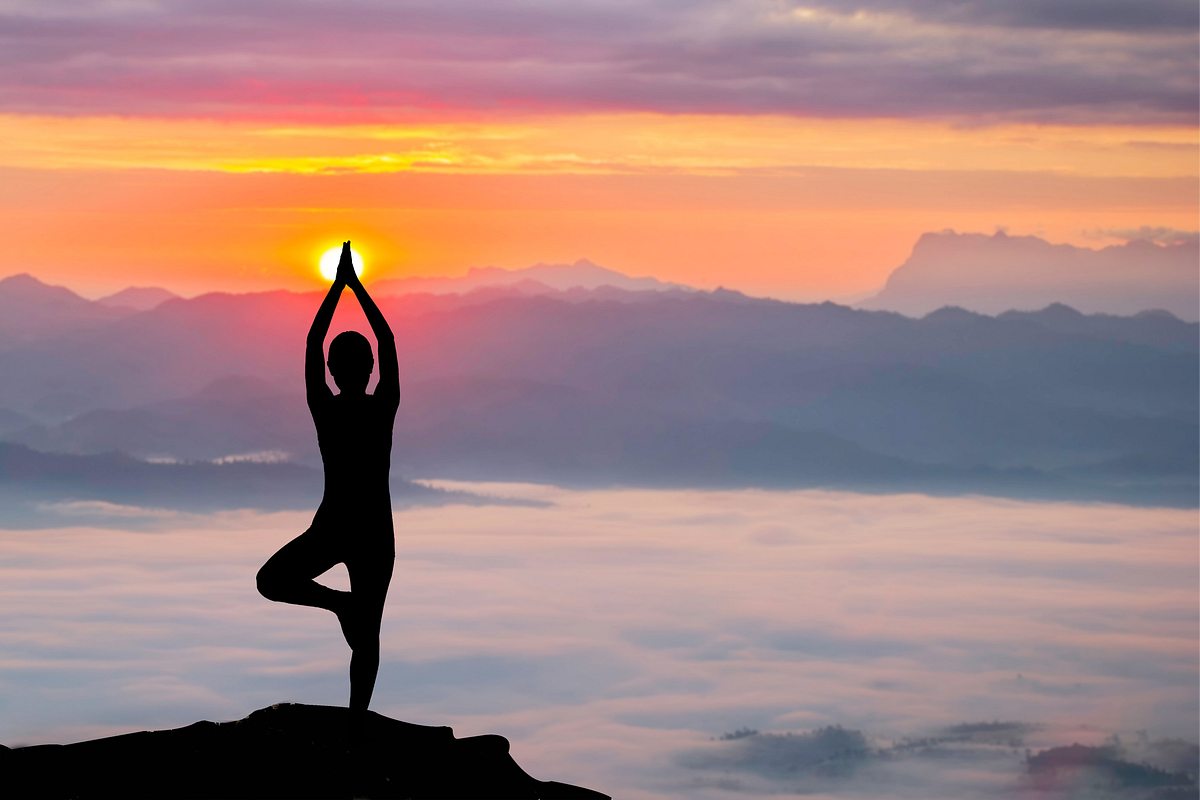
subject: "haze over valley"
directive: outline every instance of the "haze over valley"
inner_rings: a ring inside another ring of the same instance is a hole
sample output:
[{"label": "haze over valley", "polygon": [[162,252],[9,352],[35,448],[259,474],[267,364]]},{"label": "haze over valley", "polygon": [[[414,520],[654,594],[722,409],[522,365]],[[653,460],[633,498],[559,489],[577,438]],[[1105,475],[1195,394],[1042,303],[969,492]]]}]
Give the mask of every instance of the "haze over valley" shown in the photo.
[{"label": "haze over valley", "polygon": [[[376,290],[398,336],[403,394],[394,449],[398,493],[416,496],[404,479],[519,480],[582,486],[812,487],[1195,505],[1197,481],[1197,325],[1160,310],[1139,310],[1129,315],[1085,314],[1061,303],[991,315],[946,306],[918,318],[833,304],[798,304],[747,296],[731,289],[704,291],[637,278],[582,261],[520,270],[477,270],[460,279],[380,281]],[[0,448],[6,460],[5,485],[68,499],[181,503],[163,484],[249,486],[220,478],[222,462],[259,475],[256,492],[213,489],[203,493],[215,505],[296,508],[320,466],[303,397],[298,353],[317,295],[284,291],[180,297],[148,286],[92,301],[24,274],[0,280],[0,369],[23,377],[0,386]],[[1042,248],[1036,241],[940,234],[924,237],[914,258],[929,247]],[[1147,243],[1129,250],[1176,258],[1168,247]],[[149,483],[113,478],[125,472],[160,475]],[[334,327],[366,327],[351,310]],[[141,461],[112,462],[115,452]]]}]

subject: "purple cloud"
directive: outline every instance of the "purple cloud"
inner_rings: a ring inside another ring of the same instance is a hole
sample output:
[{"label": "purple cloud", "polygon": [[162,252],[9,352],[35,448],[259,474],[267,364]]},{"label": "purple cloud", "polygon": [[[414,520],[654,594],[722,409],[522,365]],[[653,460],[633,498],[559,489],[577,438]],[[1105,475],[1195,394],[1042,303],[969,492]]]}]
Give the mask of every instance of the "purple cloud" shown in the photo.
[{"label": "purple cloud", "polygon": [[866,0],[851,4],[819,0],[801,5],[752,0],[688,3],[671,0],[648,2],[429,2],[193,2],[178,0],[139,4],[56,3],[0,12],[0,112],[61,114],[98,113],[191,116],[348,119],[388,119],[410,114],[640,110],[644,111],[854,117],[893,116],[1052,122],[1191,123],[1197,119],[1197,41],[1195,4],[1161,0],[1145,3],[984,3],[977,0]]},{"label": "purple cloud", "polygon": [[1133,4],[1127,0],[1005,0],[999,3],[992,0],[837,0],[804,0],[795,6],[818,7],[842,13],[869,11],[892,13],[916,19],[971,25],[992,25],[1010,27],[1076,31],[1187,31],[1200,25],[1200,8],[1190,0],[1141,0]]}]

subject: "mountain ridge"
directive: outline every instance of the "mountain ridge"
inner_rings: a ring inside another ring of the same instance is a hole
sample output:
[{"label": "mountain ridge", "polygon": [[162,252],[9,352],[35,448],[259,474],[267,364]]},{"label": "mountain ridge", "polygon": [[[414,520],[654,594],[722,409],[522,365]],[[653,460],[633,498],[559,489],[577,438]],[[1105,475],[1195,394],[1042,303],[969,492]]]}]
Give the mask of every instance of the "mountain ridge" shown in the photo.
[{"label": "mountain ridge", "polygon": [[417,292],[438,294],[449,293],[463,293],[486,288],[506,287],[528,281],[557,290],[576,288],[595,289],[606,286],[629,291],[690,291],[691,287],[663,281],[649,276],[635,277],[596,264],[586,259],[580,259],[570,264],[539,263],[523,268],[509,269],[492,266],[470,268],[465,275],[452,277],[428,277],[418,276],[403,278],[383,279],[374,284],[381,294],[400,294]]},{"label": "mountain ridge", "polygon": [[992,235],[947,231],[922,233],[905,262],[892,271],[880,292],[856,305],[863,308],[893,310],[910,315],[922,315],[948,305],[996,315],[1009,310],[1032,310],[1059,303],[1090,313],[1132,314],[1160,308],[1188,321],[1200,320],[1200,278],[1195,267],[1200,261],[1200,247],[1195,236],[1164,246],[1140,239],[1095,250],[1066,244],[1055,244],[1035,236],[1012,236],[1000,231]]},{"label": "mountain ridge", "polygon": [[176,294],[160,287],[148,286],[132,286],[99,298],[95,302],[105,305],[132,309],[138,311],[149,310],[169,300],[180,298]]},{"label": "mountain ridge", "polygon": [[[1197,335],[1200,326],[1164,314],[1080,315],[1063,306],[994,316],[949,309],[917,319],[891,312],[751,298],[736,292],[643,292],[636,303],[574,288],[561,292],[389,296],[379,299],[395,333],[401,361],[402,395],[394,448],[396,474],[417,477],[523,479],[580,485],[821,486],[878,491],[974,492],[1185,504],[1197,476],[1182,445],[1196,440]],[[0,370],[23,379],[0,384],[7,439],[39,449],[83,454],[114,450],[187,461],[274,450],[313,468],[319,465],[303,396],[301,346],[320,293],[215,293],[175,300],[88,330],[0,349]],[[359,311],[343,302],[333,328],[367,329]]]},{"label": "mountain ridge", "polygon": [[128,313],[127,309],[112,307],[86,299],[67,287],[48,284],[28,273],[17,273],[0,279],[0,345],[77,331],[114,320]]}]

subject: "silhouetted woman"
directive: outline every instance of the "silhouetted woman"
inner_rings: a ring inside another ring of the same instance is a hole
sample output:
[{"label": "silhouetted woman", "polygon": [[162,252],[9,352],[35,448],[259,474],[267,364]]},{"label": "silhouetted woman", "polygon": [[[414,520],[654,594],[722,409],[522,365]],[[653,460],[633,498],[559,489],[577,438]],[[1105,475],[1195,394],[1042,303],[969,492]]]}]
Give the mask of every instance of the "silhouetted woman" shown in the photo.
[{"label": "silhouetted woman", "polygon": [[[350,709],[366,711],[372,695],[379,664],[381,617],[394,563],[395,551],[389,484],[390,456],[393,424],[399,401],[399,378],[394,338],[388,323],[359,280],[352,266],[349,241],[343,246],[335,280],[317,312],[307,337],[305,368],[307,399],[314,422],[324,469],[324,495],[309,529],[280,549],[257,573],[258,589],[269,600],[325,608],[335,613],[352,652],[350,668]],[[379,357],[379,380],[374,394],[365,393],[373,365],[370,342],[353,330],[338,334],[329,345],[328,368],[340,392],[335,396],[326,384],[324,342],[342,290],[352,289],[375,335]],[[319,584],[313,579],[338,563],[346,564],[351,590],[341,591]]]}]

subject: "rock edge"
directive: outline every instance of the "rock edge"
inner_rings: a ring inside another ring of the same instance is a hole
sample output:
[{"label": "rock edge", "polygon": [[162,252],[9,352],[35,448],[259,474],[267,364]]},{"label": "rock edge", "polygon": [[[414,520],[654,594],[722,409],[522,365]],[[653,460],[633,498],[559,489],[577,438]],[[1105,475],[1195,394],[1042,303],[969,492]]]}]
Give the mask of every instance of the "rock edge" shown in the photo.
[{"label": "rock edge", "polygon": [[532,800],[610,800],[607,795],[580,787],[532,778],[510,757],[508,740],[496,734],[455,739],[451,728],[416,725],[369,712],[353,714],[346,708],[283,703],[255,711],[244,719],[220,723],[201,721],[180,729],[137,732],[64,745],[47,744],[0,750],[0,784],[11,797],[83,800],[87,798],[456,798],[528,798]]}]

